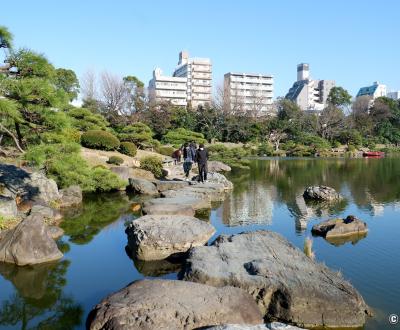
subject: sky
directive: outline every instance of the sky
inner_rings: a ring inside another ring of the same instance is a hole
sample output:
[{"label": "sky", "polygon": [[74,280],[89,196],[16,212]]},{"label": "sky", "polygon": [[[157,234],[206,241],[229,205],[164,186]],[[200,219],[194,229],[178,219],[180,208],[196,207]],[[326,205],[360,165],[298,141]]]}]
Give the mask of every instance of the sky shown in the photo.
[{"label": "sky", "polygon": [[226,72],[273,74],[275,82],[275,97],[284,96],[296,79],[296,65],[303,62],[310,64],[311,77],[317,79],[331,79],[354,95],[360,87],[370,85],[374,80],[386,84],[389,90],[400,90],[400,0],[381,0],[377,2],[369,0],[318,0],[237,0],[163,1],[159,0],[147,1],[122,0],[104,1],[100,0],[28,1],[16,0],[10,1],[0,0],[0,25],[6,25],[14,35],[15,47],[26,47],[45,54],[53,65],[74,70],[80,79],[89,69],[97,72],[108,71],[122,76],[134,75],[147,84],[155,67],[160,67],[166,75],[171,75],[177,63],[180,50],[187,50],[192,57],[209,57],[213,64],[213,86],[221,85]]}]

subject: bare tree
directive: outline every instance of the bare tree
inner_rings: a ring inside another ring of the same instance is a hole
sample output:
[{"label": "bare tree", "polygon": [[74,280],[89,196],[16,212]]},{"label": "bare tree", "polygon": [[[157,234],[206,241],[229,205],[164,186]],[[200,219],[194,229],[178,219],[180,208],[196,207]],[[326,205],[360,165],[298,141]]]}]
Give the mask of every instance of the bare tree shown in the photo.
[{"label": "bare tree", "polygon": [[266,98],[263,94],[263,92],[260,85],[259,88],[250,90],[250,95],[251,103],[250,110],[252,115],[256,117],[261,115],[266,110],[265,108]]},{"label": "bare tree", "polygon": [[104,72],[101,74],[100,85],[102,110],[108,120],[116,122],[120,121],[122,115],[126,109],[127,104],[129,96],[128,90],[122,78],[116,75],[112,74],[108,72]]},{"label": "bare tree", "polygon": [[97,99],[97,93],[96,76],[95,72],[93,70],[89,70],[82,76],[81,81],[81,86],[82,98],[85,100],[93,100]]},{"label": "bare tree", "polygon": [[338,135],[340,131],[344,128],[345,123],[344,119],[345,119],[343,111],[339,108],[330,104],[329,106],[322,111],[320,116],[317,116],[317,130],[320,135],[321,136],[326,139],[331,139],[337,135]]},{"label": "bare tree", "polygon": [[276,129],[272,131],[269,136],[268,141],[274,145],[275,149],[275,151],[277,151],[279,150],[280,142],[286,138],[287,138],[287,133],[279,129]]},{"label": "bare tree", "polygon": [[364,132],[365,133],[369,132],[372,128],[373,123],[370,114],[369,116],[370,109],[373,104],[372,97],[368,96],[361,96],[356,98],[352,105],[351,122],[352,127]]},{"label": "bare tree", "polygon": [[217,85],[216,89],[216,93],[213,99],[213,104],[212,102],[213,107],[219,110],[225,114],[229,114],[230,112],[229,95],[227,86],[223,83],[221,83]]}]

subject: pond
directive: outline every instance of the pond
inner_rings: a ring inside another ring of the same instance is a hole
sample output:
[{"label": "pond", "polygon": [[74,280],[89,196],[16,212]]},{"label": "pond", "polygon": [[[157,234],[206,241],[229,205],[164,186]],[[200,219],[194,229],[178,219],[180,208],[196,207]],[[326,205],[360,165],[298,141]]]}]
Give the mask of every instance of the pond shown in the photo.
[{"label": "pond", "polygon": [[[366,301],[374,310],[374,317],[369,320],[363,329],[394,329],[400,327],[388,324],[388,316],[393,313],[400,314],[400,158],[385,158],[381,159],[271,159],[255,160],[251,162],[251,170],[233,173],[228,177],[235,183],[235,189],[224,202],[214,206],[209,218],[218,231],[211,240],[221,233],[230,234],[261,229],[267,229],[278,232],[302,250],[306,237],[312,237],[315,259],[342,273],[360,292]],[[32,267],[19,267],[0,263],[0,329],[84,329],[86,317],[91,308],[108,294],[118,290],[137,279],[157,277],[175,279],[181,265],[167,261],[153,262],[133,262],[125,252],[127,240],[124,230],[125,224],[139,216],[131,211],[131,203],[140,202],[139,197],[117,194],[87,196],[82,207],[70,211],[62,226],[66,233],[58,243],[65,256],[60,262]],[[327,241],[323,238],[311,236],[311,226],[330,217],[345,217],[352,214],[368,223],[369,231],[368,236],[350,241]],[[345,201],[333,206],[306,204],[301,196],[306,186],[321,184],[333,187],[345,197]]]}]

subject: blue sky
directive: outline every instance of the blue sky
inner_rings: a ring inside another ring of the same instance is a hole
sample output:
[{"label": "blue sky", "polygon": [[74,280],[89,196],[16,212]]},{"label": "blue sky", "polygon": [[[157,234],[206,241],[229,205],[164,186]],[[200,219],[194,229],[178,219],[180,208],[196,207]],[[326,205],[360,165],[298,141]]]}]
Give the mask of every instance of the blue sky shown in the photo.
[{"label": "blue sky", "polygon": [[284,96],[296,78],[296,64],[303,62],[310,63],[311,77],[334,80],[354,95],[360,87],[377,80],[387,85],[389,89],[400,90],[400,1],[390,0],[370,1],[366,0],[306,1],[289,0],[231,1],[218,0],[184,1],[131,1],[125,0],[103,1],[99,0],[29,1],[1,1],[0,8],[0,24],[8,27],[14,35],[16,46],[29,48],[44,53],[55,66],[73,69],[80,78],[89,68],[98,72],[105,70],[122,75],[135,75],[147,84],[154,67],[161,67],[166,74],[171,74],[178,60],[178,52],[183,49],[195,57],[210,57],[213,63],[213,84],[217,85],[222,82],[224,73],[231,71],[274,74],[275,80],[275,96]]}]

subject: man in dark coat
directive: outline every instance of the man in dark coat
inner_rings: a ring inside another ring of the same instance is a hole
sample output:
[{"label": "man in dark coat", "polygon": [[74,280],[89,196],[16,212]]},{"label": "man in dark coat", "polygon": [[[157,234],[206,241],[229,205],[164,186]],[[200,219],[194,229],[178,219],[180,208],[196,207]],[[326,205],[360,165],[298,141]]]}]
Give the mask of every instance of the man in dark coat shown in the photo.
[{"label": "man in dark coat", "polygon": [[188,143],[185,143],[183,149],[183,156],[184,160],[183,167],[185,174],[186,180],[188,181],[191,168],[192,168],[192,164],[195,160],[195,154],[196,156],[195,150],[194,150],[190,147]]},{"label": "man in dark coat", "polygon": [[198,165],[199,175],[198,183],[199,182],[203,182],[203,183],[207,181],[207,174],[208,168],[207,170],[208,156],[208,151],[204,148],[204,144],[200,144],[198,149],[196,152],[196,161]]}]

